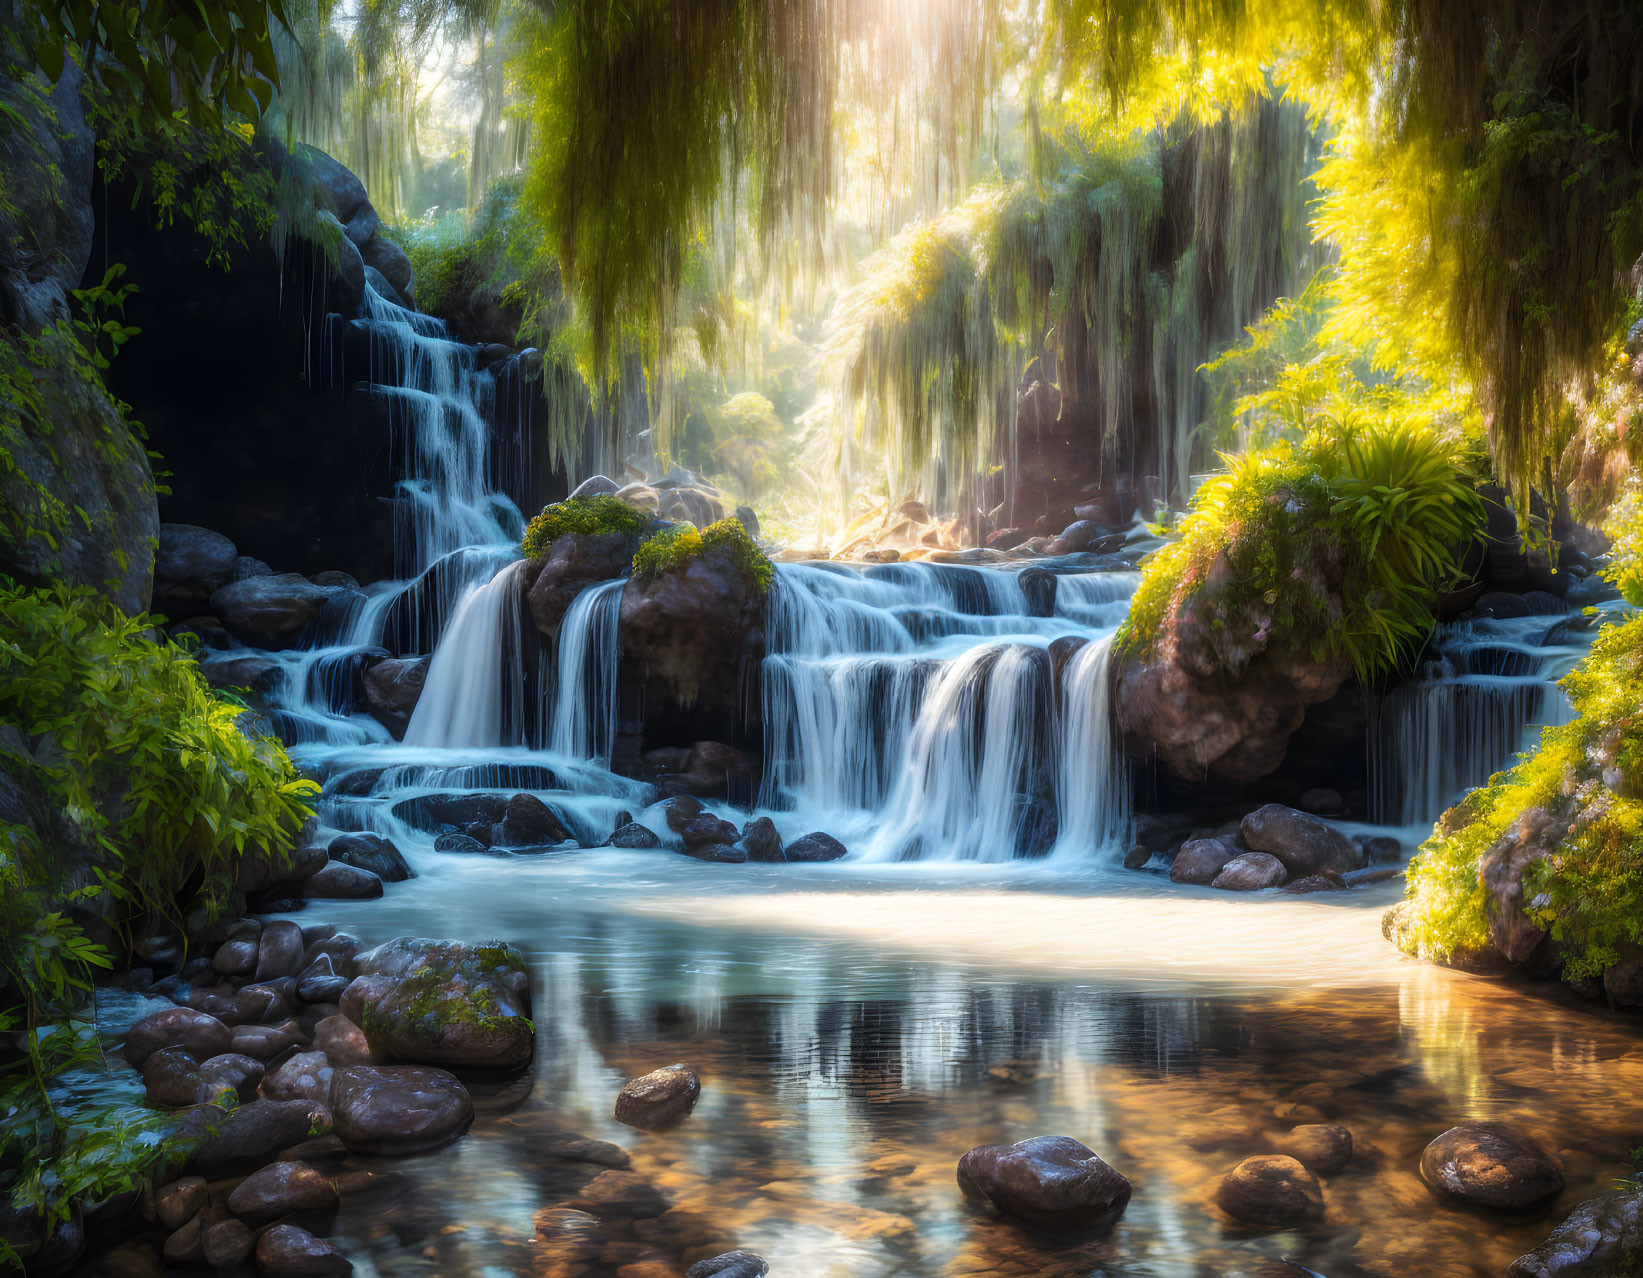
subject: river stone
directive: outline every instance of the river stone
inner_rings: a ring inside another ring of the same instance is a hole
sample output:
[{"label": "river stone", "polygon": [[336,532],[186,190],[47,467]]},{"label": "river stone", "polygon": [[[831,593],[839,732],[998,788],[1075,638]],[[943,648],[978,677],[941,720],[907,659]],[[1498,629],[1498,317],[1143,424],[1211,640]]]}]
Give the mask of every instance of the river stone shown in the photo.
[{"label": "river stone", "polygon": [[737,1250],[698,1261],[687,1270],[684,1278],[761,1278],[769,1272],[768,1262],[755,1253],[743,1250]]},{"label": "river stone", "polygon": [[749,860],[746,850],[734,844],[710,843],[687,846],[682,849],[683,854],[706,862],[738,864]]},{"label": "river stone", "polygon": [[436,793],[417,796],[394,803],[391,814],[417,829],[433,832],[451,828],[464,829],[473,825],[492,825],[503,820],[509,802],[500,795],[484,793]]},{"label": "river stone", "polygon": [[306,1004],[325,1004],[338,1002],[353,978],[350,970],[338,970],[338,964],[328,955],[322,955],[298,975],[296,989],[299,998]]},{"label": "river stone", "polygon": [[344,994],[343,1011],[362,1027],[373,1049],[397,1060],[472,1070],[510,1070],[520,1068],[532,1057],[535,1033],[531,1022],[529,977],[522,954],[500,941],[473,946],[457,942],[401,937],[360,955],[355,964],[360,975]]},{"label": "river stone", "polygon": [[1331,873],[1310,875],[1290,881],[1281,890],[1287,894],[1306,894],[1322,891],[1337,891],[1347,889],[1347,884],[1340,875]]},{"label": "river stone", "polygon": [[781,841],[774,823],[767,817],[757,817],[744,825],[741,834],[741,844],[746,850],[750,860],[758,862],[779,862],[786,859]]},{"label": "river stone", "polygon": [[296,1213],[324,1211],[338,1202],[338,1193],[333,1182],[316,1169],[301,1162],[282,1161],[273,1163],[254,1172],[238,1185],[227,1198],[228,1210],[253,1225],[263,1225]]},{"label": "river stone", "polygon": [[1211,886],[1222,890],[1247,891],[1262,890],[1282,886],[1289,876],[1282,862],[1268,853],[1250,852],[1238,855],[1228,862],[1212,881]]},{"label": "river stone", "polygon": [[242,1104],[255,1100],[266,1069],[260,1060],[240,1053],[226,1052],[207,1059],[200,1064],[201,1079],[208,1090],[219,1087],[227,1087],[235,1093]]},{"label": "river stone", "polygon": [[1335,1124],[1302,1124],[1285,1133],[1274,1136],[1271,1143],[1276,1152],[1292,1157],[1316,1175],[1328,1176],[1343,1169],[1351,1160],[1353,1152],[1353,1138],[1349,1128]]},{"label": "river stone", "polygon": [[331,1083],[336,1131],[353,1153],[398,1156],[417,1153],[443,1145],[466,1131],[473,1118],[473,1106],[468,1091],[456,1077],[445,1070],[421,1066],[382,1066],[355,1065],[337,1069]]},{"label": "river stone", "polygon": [[194,1266],[204,1264],[203,1239],[205,1230],[217,1220],[207,1218],[216,1215],[208,1208],[186,1222],[166,1238],[162,1246],[162,1254],[165,1260],[174,1264]]},{"label": "river stone", "polygon": [[223,976],[249,978],[254,974],[259,952],[259,943],[257,939],[229,940],[219,946],[212,960],[212,970]]},{"label": "river stone", "polygon": [[1210,838],[1191,840],[1184,844],[1171,863],[1170,877],[1174,883],[1209,886],[1238,854],[1236,846],[1229,839]]},{"label": "river stone", "polygon": [[262,982],[295,975],[300,968],[304,947],[300,926],[290,920],[275,920],[265,924],[258,946],[255,981]]},{"label": "river stone", "polygon": [[1506,1278],[1633,1278],[1643,1271],[1643,1189],[1590,1199],[1580,1204],[1535,1250],[1517,1259],[1507,1271]]},{"label": "river stone", "polygon": [[487,845],[467,834],[453,831],[438,834],[433,845],[435,851],[447,853],[483,853],[488,850]]},{"label": "river stone", "polygon": [[1284,1155],[1261,1155],[1246,1159],[1223,1178],[1217,1194],[1218,1203],[1232,1218],[1251,1224],[1284,1227],[1321,1219],[1326,1212],[1322,1191],[1312,1173],[1297,1159]]},{"label": "river stone", "polygon": [[552,809],[540,799],[530,793],[515,794],[509,801],[493,840],[493,846],[516,847],[529,847],[561,843],[573,837]]},{"label": "river stone", "polygon": [[154,1052],[143,1062],[142,1071],[147,1098],[154,1104],[169,1108],[178,1108],[195,1104],[199,1101],[202,1091],[202,1078],[199,1065],[195,1058],[181,1048],[169,1047]]},{"label": "river stone", "polygon": [[237,1024],[256,1023],[274,1023],[286,1020],[294,1014],[293,1002],[296,997],[296,982],[289,977],[282,977],[274,980],[245,986],[230,1000]]},{"label": "river stone", "polygon": [[333,1068],[324,1051],[305,1051],[293,1055],[265,1080],[261,1091],[270,1099],[281,1100],[303,1099],[323,1103],[329,1102]]},{"label": "river stone", "polygon": [[282,1101],[257,1099],[229,1113],[195,1153],[193,1163],[200,1173],[209,1177],[221,1176],[260,1165],[283,1148],[330,1130],[332,1126],[332,1113],[324,1105],[302,1100]]},{"label": "river stone", "polygon": [[654,1130],[677,1124],[691,1113],[700,1095],[700,1080],[692,1069],[681,1063],[661,1068],[629,1081],[620,1091],[615,1102],[614,1117],[626,1125],[645,1130]]},{"label": "river stone", "polygon": [[1526,1209],[1546,1201],[1561,1191],[1564,1183],[1559,1160],[1525,1132],[1506,1123],[1463,1124],[1446,1131],[1427,1146],[1420,1160],[1421,1173],[1429,1185],[1473,1205],[1502,1210]]},{"label": "river stone", "polygon": [[352,1264],[329,1243],[296,1226],[277,1225],[262,1234],[257,1243],[255,1254],[258,1272],[265,1278],[339,1278],[352,1272]]},{"label": "river stone", "polygon": [[156,1191],[154,1201],[156,1216],[165,1229],[175,1231],[196,1215],[209,1199],[206,1180],[199,1176],[185,1176],[164,1185]]},{"label": "river stone", "polygon": [[300,575],[287,573],[247,578],[227,584],[214,592],[210,598],[210,610],[238,637],[252,646],[275,649],[291,646],[320,614],[331,599],[347,592],[342,588],[316,585]]},{"label": "river stone", "polygon": [[324,1018],[315,1025],[313,1047],[318,1051],[322,1051],[335,1066],[370,1063],[371,1050],[363,1031],[345,1016],[339,1014]]},{"label": "river stone", "polygon": [[289,1021],[277,1026],[249,1025],[238,1026],[232,1032],[231,1051],[266,1062],[290,1048],[303,1045],[306,1039],[294,1021]]},{"label": "river stone", "polygon": [[219,1018],[186,1008],[176,1007],[156,1012],[136,1023],[128,1033],[123,1050],[125,1061],[139,1067],[151,1055],[163,1047],[180,1047],[196,1060],[202,1060],[229,1050],[232,1032]]},{"label": "river stone", "polygon": [[715,844],[734,844],[739,837],[739,832],[733,824],[709,813],[703,813],[691,821],[680,834],[687,849]]},{"label": "river stone", "polygon": [[211,1224],[202,1233],[200,1246],[201,1258],[208,1266],[221,1270],[229,1270],[241,1265],[251,1253],[256,1241],[255,1235],[245,1223],[235,1219],[228,1219]]},{"label": "river stone", "polygon": [[307,881],[302,894],[309,899],[376,899],[383,895],[382,879],[369,871],[333,859]]},{"label": "river stone", "polygon": [[362,832],[341,835],[331,841],[327,850],[330,861],[343,863],[374,874],[384,883],[405,881],[414,876],[398,847],[385,837],[374,833]]},{"label": "river stone", "polygon": [[668,1210],[668,1203],[656,1186],[646,1178],[631,1171],[613,1169],[602,1172],[586,1185],[572,1206],[604,1219],[645,1219],[659,1216]]},{"label": "river stone", "polygon": [[1281,861],[1292,876],[1301,877],[1327,870],[1341,873],[1358,867],[1361,862],[1357,851],[1345,836],[1316,818],[1279,804],[1268,804],[1244,816],[1241,826],[1242,841],[1253,850],[1270,853]]},{"label": "river stone", "polygon": [[1366,862],[1370,864],[1394,864],[1402,860],[1403,848],[1399,840],[1390,836],[1370,836],[1363,841],[1362,849]]},{"label": "river stone", "polygon": [[1130,1182],[1082,1143],[1068,1136],[1040,1136],[1008,1145],[990,1145],[973,1148],[958,1161],[957,1184],[967,1199],[985,1199],[1002,1214],[1051,1231],[1092,1230],[1108,1227],[1122,1214],[1131,1196]]},{"label": "river stone", "polygon": [[630,821],[616,830],[611,836],[610,845],[614,847],[632,849],[646,849],[655,848],[660,845],[660,840],[655,833],[643,825]]},{"label": "river stone", "polygon": [[789,844],[784,848],[785,860],[792,862],[828,862],[841,859],[848,854],[847,848],[835,838],[823,832],[811,832]]},{"label": "river stone", "polygon": [[690,796],[682,795],[670,798],[662,806],[667,826],[676,834],[682,834],[692,821],[704,811],[700,801]]},{"label": "river stone", "polygon": [[204,610],[212,594],[235,579],[239,554],[233,542],[221,533],[194,525],[161,523],[158,528],[158,545],[154,554],[153,610],[175,618],[193,616]]}]

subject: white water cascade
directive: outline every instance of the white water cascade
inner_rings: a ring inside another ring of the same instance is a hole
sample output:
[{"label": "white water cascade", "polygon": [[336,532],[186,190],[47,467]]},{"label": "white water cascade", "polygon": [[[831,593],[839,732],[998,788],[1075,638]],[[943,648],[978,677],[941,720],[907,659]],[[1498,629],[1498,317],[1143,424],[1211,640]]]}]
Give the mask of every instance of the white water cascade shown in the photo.
[{"label": "white water cascade", "polygon": [[[424,688],[404,737],[406,745],[445,748],[478,748],[503,746],[504,699],[522,696],[523,680],[519,659],[522,643],[518,595],[524,561],[515,561],[498,572],[489,582],[468,587],[431,661]],[[521,720],[517,708],[511,722]]]},{"label": "white water cascade", "polygon": [[555,752],[608,765],[614,739],[617,705],[618,624],[624,579],[617,579],[587,588],[575,597],[560,627],[551,747]]}]

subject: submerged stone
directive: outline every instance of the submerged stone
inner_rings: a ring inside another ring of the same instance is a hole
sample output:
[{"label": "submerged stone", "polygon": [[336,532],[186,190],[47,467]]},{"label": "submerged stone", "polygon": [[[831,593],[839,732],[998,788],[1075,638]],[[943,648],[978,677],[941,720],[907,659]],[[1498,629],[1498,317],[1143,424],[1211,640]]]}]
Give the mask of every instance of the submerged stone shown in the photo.
[{"label": "submerged stone", "polygon": [[1493,1122],[1455,1126],[1433,1140],[1421,1154],[1420,1172],[1430,1186],[1472,1205],[1504,1210],[1521,1210],[1541,1204],[1561,1192],[1564,1183],[1560,1162],[1533,1138],[1515,1126]]},{"label": "submerged stone", "polygon": [[1123,1213],[1132,1193],[1129,1181],[1078,1140],[1065,1136],[1040,1136],[1009,1145],[988,1145],[971,1149],[958,1161],[957,1180],[966,1198],[987,1200],[1000,1212],[1040,1228],[1066,1232],[1104,1229]]},{"label": "submerged stone", "polygon": [[1326,1212],[1322,1191],[1312,1174],[1299,1160],[1286,1155],[1262,1155],[1246,1159],[1223,1178],[1217,1193],[1217,1203],[1233,1218],[1247,1223],[1277,1227],[1291,1226],[1321,1219]]},{"label": "submerged stone", "polygon": [[337,1133],[352,1152],[388,1156],[415,1154],[444,1144],[464,1133],[473,1120],[473,1105],[467,1089],[449,1071],[421,1066],[348,1066],[337,1070],[332,1081],[332,1099]]},{"label": "submerged stone", "polygon": [[684,1064],[673,1064],[631,1080],[622,1088],[615,1101],[614,1118],[628,1126],[654,1131],[678,1123],[691,1113],[700,1096],[700,1083],[697,1074]]}]

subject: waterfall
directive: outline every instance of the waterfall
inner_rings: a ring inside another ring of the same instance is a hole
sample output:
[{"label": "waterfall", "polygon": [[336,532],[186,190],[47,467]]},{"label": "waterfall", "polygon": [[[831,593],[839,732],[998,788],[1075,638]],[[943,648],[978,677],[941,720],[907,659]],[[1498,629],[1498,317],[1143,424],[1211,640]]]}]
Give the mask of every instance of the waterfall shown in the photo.
[{"label": "waterfall", "polygon": [[608,763],[614,738],[617,707],[618,626],[624,579],[618,579],[587,588],[577,595],[568,609],[560,629],[551,748],[558,753]]},{"label": "waterfall", "polygon": [[1123,753],[1114,737],[1110,674],[1113,638],[1111,634],[1084,645],[1069,659],[1063,677],[1063,694],[1058,743],[1058,836],[1054,852],[1061,856],[1085,855],[1091,848],[1117,848],[1129,831],[1130,806],[1128,776]]},{"label": "waterfall", "polygon": [[[449,748],[497,747],[503,745],[505,697],[522,698],[523,676],[519,658],[522,644],[519,599],[523,561],[514,561],[486,583],[468,588],[432,659],[423,690],[405,735],[406,745]],[[510,722],[518,724],[522,718],[517,706]]]}]

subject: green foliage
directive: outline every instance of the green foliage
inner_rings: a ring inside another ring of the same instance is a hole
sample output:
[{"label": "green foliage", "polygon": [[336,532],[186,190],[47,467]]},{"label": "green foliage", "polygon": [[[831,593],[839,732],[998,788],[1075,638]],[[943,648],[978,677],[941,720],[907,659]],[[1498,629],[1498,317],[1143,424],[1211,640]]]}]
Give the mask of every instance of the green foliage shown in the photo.
[{"label": "green foliage", "polygon": [[1577,717],[1567,724],[1543,729],[1537,746],[1446,815],[1409,865],[1407,900],[1398,915],[1397,942],[1412,954],[1442,961],[1487,949],[1490,903],[1479,873],[1484,858],[1521,818],[1552,820],[1568,830],[1548,854],[1533,861],[1525,872],[1523,898],[1533,923],[1549,931],[1564,961],[1563,976],[1570,980],[1597,975],[1618,958],[1621,945],[1643,943],[1643,615],[1602,629],[1588,656],[1562,681]]},{"label": "green foliage", "polygon": [[1120,639],[1138,653],[1172,655],[1178,630],[1191,612],[1213,609],[1214,626],[1255,645],[1282,644],[1320,660],[1346,659],[1362,682],[1396,667],[1430,635],[1438,593],[1457,584],[1461,551],[1481,534],[1482,510],[1449,439],[1406,422],[1378,420],[1359,407],[1338,418],[1308,417],[1311,432],[1300,446],[1284,441],[1248,453],[1224,456],[1228,472],[1205,481],[1176,530],[1177,538],[1142,562],[1143,575]]},{"label": "green foliage", "polygon": [[546,554],[558,537],[568,534],[612,534],[637,535],[643,528],[647,518],[613,495],[603,494],[589,499],[570,499],[547,506],[528,523],[522,542],[522,550],[526,557],[533,559]]},{"label": "green foliage", "polygon": [[1627,602],[1638,607],[1643,607],[1643,484],[1635,480],[1612,508],[1604,530],[1613,543],[1609,552],[1609,561],[1601,574],[1613,583]]},{"label": "green foliage", "polygon": [[675,525],[652,534],[643,543],[634,557],[633,568],[636,576],[648,578],[664,573],[681,570],[697,557],[710,554],[727,558],[736,568],[749,589],[760,595],[767,593],[775,578],[774,566],[739,520],[733,517],[715,522],[699,532],[689,525]]}]

